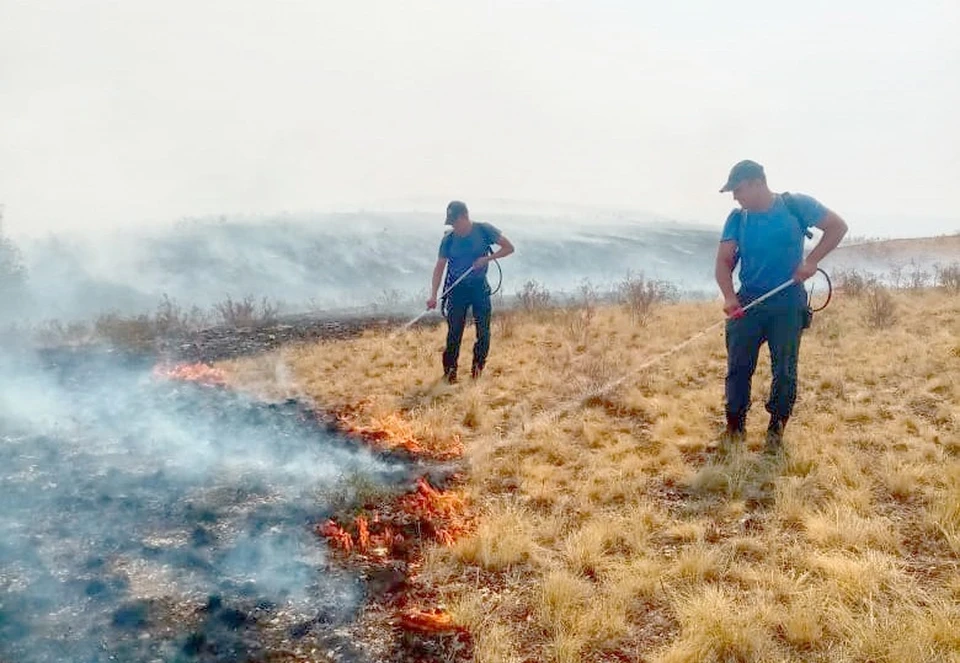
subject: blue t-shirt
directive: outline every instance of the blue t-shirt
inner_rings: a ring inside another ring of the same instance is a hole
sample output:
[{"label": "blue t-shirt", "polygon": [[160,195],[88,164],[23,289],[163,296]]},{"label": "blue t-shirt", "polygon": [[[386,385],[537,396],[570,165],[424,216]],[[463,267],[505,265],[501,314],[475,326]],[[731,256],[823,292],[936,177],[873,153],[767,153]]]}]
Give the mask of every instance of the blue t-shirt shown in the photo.
[{"label": "blue t-shirt", "polygon": [[753,299],[775,288],[791,278],[803,260],[803,242],[805,229],[820,223],[828,211],[820,202],[808,195],[791,193],[792,198],[800,218],[793,215],[780,195],[776,195],[773,205],[765,212],[758,212],[735,209],[728,216],[721,235],[721,242],[736,241],[740,265],[739,278],[741,285],[741,297],[748,300]]},{"label": "blue t-shirt", "polygon": [[[477,259],[487,254],[490,246],[498,241],[501,234],[500,230],[491,224],[482,222],[472,222],[471,231],[465,236],[459,236],[451,230],[446,233],[441,241],[439,251],[439,258],[448,260],[446,284],[452,283],[471,267]],[[487,271],[487,265],[481,269],[472,271],[461,283],[485,278]]]}]

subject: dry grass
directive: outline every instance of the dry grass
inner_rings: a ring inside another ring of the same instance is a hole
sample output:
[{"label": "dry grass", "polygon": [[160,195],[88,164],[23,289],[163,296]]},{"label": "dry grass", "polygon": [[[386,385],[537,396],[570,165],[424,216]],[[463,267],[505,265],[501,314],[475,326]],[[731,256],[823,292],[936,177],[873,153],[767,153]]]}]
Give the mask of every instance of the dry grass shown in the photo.
[{"label": "dry grass", "polygon": [[[561,315],[515,312],[497,328],[486,376],[451,387],[438,382],[444,329],[418,330],[392,337],[371,333],[355,340],[315,344],[225,366],[237,382],[275,394],[308,396],[325,408],[350,410],[360,423],[401,429],[433,450],[463,442],[469,470],[467,493],[480,517],[474,534],[430,553],[421,577],[433,583],[458,620],[474,633],[476,661],[888,661],[898,663],[960,660],[960,299],[944,290],[890,293],[898,311],[895,325],[879,329],[865,319],[862,299],[841,296],[815,319],[802,344],[800,399],[781,454],[773,456],[761,452],[769,363],[764,357],[755,380],[754,408],[746,447],[718,454],[725,355],[720,330],[643,372],[635,368],[717,320],[717,303],[663,305],[640,327],[627,307],[597,306],[575,324]],[[626,375],[619,388],[584,401],[582,393]],[[472,333],[468,331],[462,361],[468,363]]]}]

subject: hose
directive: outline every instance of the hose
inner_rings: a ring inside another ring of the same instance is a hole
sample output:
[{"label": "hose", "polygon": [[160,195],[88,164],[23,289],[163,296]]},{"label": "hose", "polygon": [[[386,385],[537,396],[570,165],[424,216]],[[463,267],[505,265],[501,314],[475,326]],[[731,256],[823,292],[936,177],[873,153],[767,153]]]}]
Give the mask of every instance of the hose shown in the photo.
[{"label": "hose", "polygon": [[[819,267],[817,271],[823,275],[827,283],[827,297],[823,304],[816,308],[811,307],[811,311],[815,313],[824,310],[829,304],[832,298],[833,289],[831,280],[826,271]],[[808,295],[808,305],[812,302],[815,285],[813,285]]]}]

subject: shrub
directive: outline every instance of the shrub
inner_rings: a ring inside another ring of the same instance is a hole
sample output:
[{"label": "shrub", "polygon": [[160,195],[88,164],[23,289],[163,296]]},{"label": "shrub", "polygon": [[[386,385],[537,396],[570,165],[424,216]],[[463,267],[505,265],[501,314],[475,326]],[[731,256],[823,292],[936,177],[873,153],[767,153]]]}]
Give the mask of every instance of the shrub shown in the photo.
[{"label": "shrub", "polygon": [[600,298],[600,293],[589,281],[585,281],[578,289],[576,305],[567,309],[566,313],[567,331],[568,335],[580,350],[586,348],[590,330],[595,316],[597,303]]},{"label": "shrub", "polygon": [[896,303],[887,289],[876,284],[867,289],[865,299],[865,318],[869,327],[876,329],[885,329],[891,327],[896,321]]},{"label": "shrub", "polygon": [[855,269],[843,269],[837,271],[833,278],[837,288],[845,293],[855,297],[858,297],[877,285],[879,280],[875,275],[869,272],[861,272]]},{"label": "shrub", "polygon": [[234,300],[228,296],[224,301],[215,304],[214,308],[222,324],[234,327],[250,327],[267,326],[276,322],[279,311],[279,305],[271,303],[265,296],[258,305],[252,296],[248,296],[241,300]]},{"label": "shrub", "polygon": [[530,280],[523,284],[521,291],[518,294],[518,301],[521,309],[527,313],[531,313],[544,310],[549,307],[551,299],[549,291],[542,285],[534,280]]},{"label": "shrub", "polygon": [[900,289],[904,283],[904,272],[905,266],[900,263],[893,263],[890,268],[890,272],[889,273],[891,285],[896,289]]},{"label": "shrub", "polygon": [[98,317],[94,324],[94,331],[96,336],[106,340],[113,346],[137,350],[143,350],[152,346],[154,341],[157,337],[153,322],[149,315],[143,314],[131,317],[124,317],[117,313],[107,313]]},{"label": "shrub", "polygon": [[208,324],[210,317],[199,308],[195,306],[188,312],[184,311],[181,306],[164,293],[153,319],[154,331],[156,335],[167,336],[199,330]]},{"label": "shrub", "polygon": [[[124,315],[114,312],[100,315],[95,322],[93,330],[96,336],[108,341],[114,346],[132,349],[146,349],[159,339],[183,335],[206,326],[209,317],[197,307],[193,307],[188,313],[165,293],[154,314]],[[58,332],[66,342],[76,342],[84,337],[83,323],[75,323],[65,328],[57,321],[48,324],[45,334],[46,338],[54,338]]]},{"label": "shrub", "polygon": [[639,325],[646,324],[655,307],[658,303],[677,298],[676,288],[667,282],[648,280],[644,278],[643,274],[635,275],[628,272],[625,278],[618,285],[617,292],[620,303],[624,305]]},{"label": "shrub", "polygon": [[960,292],[960,262],[955,262],[949,265],[943,266],[939,265],[935,266],[935,284],[939,287],[947,289],[953,292]]},{"label": "shrub", "polygon": [[923,266],[915,261],[911,261],[910,270],[907,275],[907,281],[908,287],[914,290],[918,290],[927,286],[930,280],[931,274],[923,268]]}]

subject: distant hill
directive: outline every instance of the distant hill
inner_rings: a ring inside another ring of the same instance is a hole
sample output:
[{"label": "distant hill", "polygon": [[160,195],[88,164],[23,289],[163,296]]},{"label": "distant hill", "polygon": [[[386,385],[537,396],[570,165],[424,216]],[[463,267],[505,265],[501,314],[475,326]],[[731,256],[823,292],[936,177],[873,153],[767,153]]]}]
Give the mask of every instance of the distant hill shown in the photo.
[{"label": "distant hill", "polygon": [[945,265],[960,261],[960,234],[933,237],[900,239],[878,240],[840,246],[823,262],[833,268],[862,269],[880,273],[885,273],[897,267],[904,267],[913,264],[928,269],[937,264]]}]

